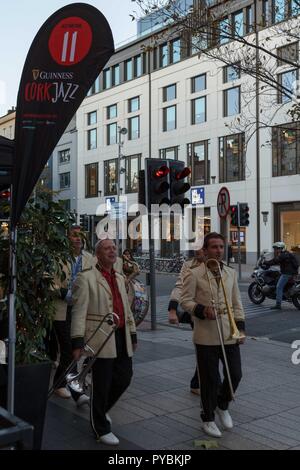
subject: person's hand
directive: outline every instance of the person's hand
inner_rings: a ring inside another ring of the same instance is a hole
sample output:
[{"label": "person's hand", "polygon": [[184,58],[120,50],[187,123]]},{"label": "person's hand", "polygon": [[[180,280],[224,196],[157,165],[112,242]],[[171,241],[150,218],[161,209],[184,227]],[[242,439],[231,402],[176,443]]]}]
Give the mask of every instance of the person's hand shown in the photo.
[{"label": "person's hand", "polygon": [[238,340],[238,344],[244,344],[246,340],[246,336],[244,331],[240,331],[241,334],[244,335],[242,338]]},{"label": "person's hand", "polygon": [[206,318],[210,320],[215,320],[216,318],[214,309],[211,307],[207,307],[209,306],[205,307],[203,312]]},{"label": "person's hand", "polygon": [[83,353],[83,349],[79,348],[75,349],[74,348],[72,355],[73,353],[73,359],[77,361],[79,361],[79,360],[81,357]]},{"label": "person's hand", "polygon": [[179,321],[177,316],[176,311],[175,309],[171,309],[170,311],[169,309],[168,315],[168,319],[170,324],[172,324],[179,325]]}]

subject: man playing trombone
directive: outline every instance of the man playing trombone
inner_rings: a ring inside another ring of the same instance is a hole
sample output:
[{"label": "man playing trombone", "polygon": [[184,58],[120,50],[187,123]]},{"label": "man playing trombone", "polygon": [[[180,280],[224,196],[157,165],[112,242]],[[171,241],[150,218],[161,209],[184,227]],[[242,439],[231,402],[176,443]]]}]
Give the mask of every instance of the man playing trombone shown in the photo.
[{"label": "man playing trombone", "polygon": [[[198,367],[200,378],[200,390],[202,405],[201,417],[203,421],[203,430],[209,435],[215,437],[221,437],[221,432],[215,422],[215,412],[217,412],[222,425],[225,429],[231,429],[233,425],[228,409],[229,402],[234,398],[234,394],[242,377],[240,352],[239,345],[245,341],[245,318],[238,286],[236,272],[222,262],[224,254],[224,239],[219,233],[210,233],[204,237],[203,249],[206,261],[198,267],[189,270],[184,277],[181,300],[181,307],[192,315],[194,323],[194,329],[193,342],[195,343]],[[220,387],[219,378],[219,360],[223,363],[224,379]]]},{"label": "man playing trombone", "polygon": [[[114,271],[113,267],[117,257],[115,242],[109,238],[99,239],[94,250],[98,260],[95,267],[78,275],[73,288],[73,301],[71,333],[74,359],[79,360],[83,351],[84,337],[88,338],[92,335],[92,339],[89,345],[95,352],[103,344],[92,367],[91,420],[91,424],[96,437],[97,441],[109,445],[119,445],[119,440],[111,431],[111,419],[107,413],[115,404],[130,384],[132,373],[132,357],[137,345],[136,330],[134,318],[130,308],[124,278]],[[111,325],[105,324],[93,335],[99,324],[108,313],[113,313],[119,317],[118,326],[111,335]]]}]

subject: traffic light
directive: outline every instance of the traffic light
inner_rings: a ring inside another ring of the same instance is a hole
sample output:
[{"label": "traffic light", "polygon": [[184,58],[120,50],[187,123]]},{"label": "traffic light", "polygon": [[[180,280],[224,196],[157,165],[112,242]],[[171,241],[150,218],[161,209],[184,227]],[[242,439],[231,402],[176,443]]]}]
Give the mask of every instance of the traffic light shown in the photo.
[{"label": "traffic light", "polygon": [[145,176],[145,170],[139,170],[138,185],[138,203],[142,205],[146,205],[146,195]]},{"label": "traffic light", "polygon": [[239,204],[240,220],[240,226],[245,227],[247,227],[249,224],[249,207],[247,203],[241,203]]},{"label": "traffic light", "polygon": [[190,184],[184,181],[185,178],[190,175],[191,171],[188,167],[186,167],[184,161],[169,160],[170,176],[170,205],[176,204],[180,204],[183,209],[185,205],[190,204],[190,199],[186,197],[186,192],[190,190]]},{"label": "traffic light", "polygon": [[0,219],[6,220],[9,216],[10,210],[10,190],[5,190],[0,192]]},{"label": "traffic light", "polygon": [[169,183],[169,176],[170,170],[168,164],[168,160],[156,159],[146,159],[146,189],[148,196],[147,202],[148,206],[148,210],[150,210],[152,205],[170,204],[169,193],[170,184]]},{"label": "traffic light", "polygon": [[231,205],[230,208],[231,226],[235,226],[238,227],[239,225],[239,214],[238,205]]},{"label": "traffic light", "polygon": [[86,214],[81,214],[80,217],[80,226],[82,227],[83,231],[88,232],[90,231],[90,216],[89,216]]}]

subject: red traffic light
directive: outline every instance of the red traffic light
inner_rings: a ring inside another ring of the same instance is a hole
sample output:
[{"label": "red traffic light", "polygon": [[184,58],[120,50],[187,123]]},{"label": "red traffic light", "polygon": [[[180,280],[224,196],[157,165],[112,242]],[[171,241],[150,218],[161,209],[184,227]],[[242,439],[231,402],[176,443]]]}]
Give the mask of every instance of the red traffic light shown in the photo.
[{"label": "red traffic light", "polygon": [[154,171],[154,176],[157,178],[161,178],[166,176],[170,173],[170,169],[165,165],[161,166],[161,167]]},{"label": "red traffic light", "polygon": [[10,197],[10,192],[9,190],[5,190],[5,191],[0,192],[0,199],[9,199]]},{"label": "red traffic light", "polygon": [[237,206],[231,206],[230,211],[231,209],[231,213],[235,213],[237,210]]},{"label": "red traffic light", "polygon": [[186,167],[181,171],[176,173],[175,179],[178,180],[179,180],[183,179],[191,174],[191,172],[190,168]]}]

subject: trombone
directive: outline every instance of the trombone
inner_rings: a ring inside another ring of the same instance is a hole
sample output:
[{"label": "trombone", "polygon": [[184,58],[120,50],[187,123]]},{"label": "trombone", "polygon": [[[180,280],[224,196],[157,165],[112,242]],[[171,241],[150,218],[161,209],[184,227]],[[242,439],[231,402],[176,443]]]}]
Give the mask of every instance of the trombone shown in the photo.
[{"label": "trombone", "polygon": [[[65,380],[69,388],[76,392],[80,394],[84,392],[84,385],[87,374],[89,373],[99,354],[105,346],[114,332],[118,329],[120,321],[119,316],[115,313],[107,313],[104,317],[99,324],[95,330],[88,339],[85,344],[83,349],[87,353],[91,353],[92,355],[87,364],[82,368],[81,372],[75,374],[71,372],[77,364],[77,360],[73,360],[66,369],[52,386],[48,393],[48,400],[59,386]],[[88,344],[93,338],[99,330],[107,337],[95,352]],[[102,329],[102,326],[105,322],[112,327],[110,332],[108,333]]]},{"label": "trombone", "polygon": [[232,400],[234,400],[234,392],[226,354],[223,335],[221,328],[218,310],[217,312],[216,302],[214,298],[212,289],[211,278],[209,277],[208,270],[212,272],[214,278],[217,282],[219,280],[223,292],[230,328],[230,334],[227,340],[234,340],[238,341],[246,337],[238,329],[236,325],[232,308],[229,304],[223,280],[222,275],[220,264],[216,259],[210,257],[205,263],[206,274],[208,279],[211,295],[211,301],[213,310],[215,315],[217,328],[223,356]]}]

